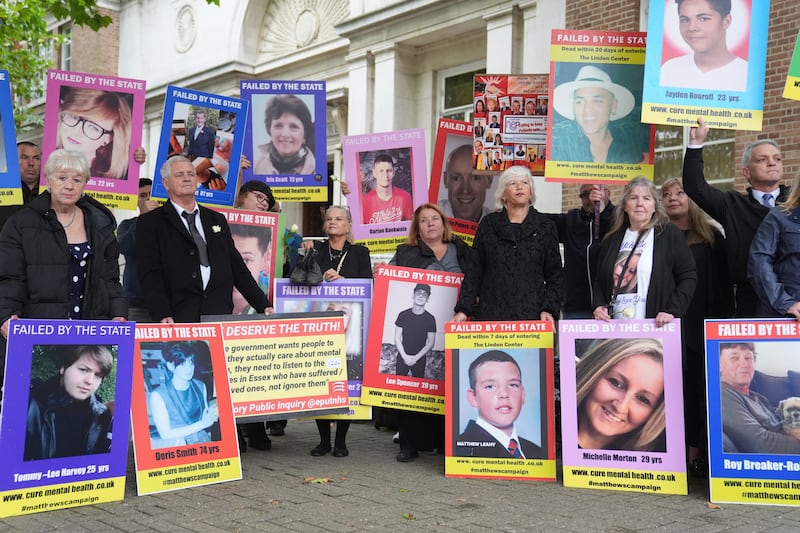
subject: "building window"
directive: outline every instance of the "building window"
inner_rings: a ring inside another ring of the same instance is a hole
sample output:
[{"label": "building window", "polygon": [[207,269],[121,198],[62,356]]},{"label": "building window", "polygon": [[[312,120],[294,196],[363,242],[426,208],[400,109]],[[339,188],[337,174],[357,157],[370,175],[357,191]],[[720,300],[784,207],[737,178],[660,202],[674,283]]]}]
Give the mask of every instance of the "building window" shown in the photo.
[{"label": "building window", "polygon": [[[704,163],[704,173],[708,182],[718,188],[724,190],[733,189],[736,171],[734,130],[711,129],[704,145],[703,157]],[[656,186],[672,178],[678,178],[682,177],[683,158],[689,138],[689,127],[658,125],[656,129],[655,180]]]},{"label": "building window", "polygon": [[440,100],[439,105],[439,117],[465,121],[472,121],[472,107],[474,89],[473,80],[475,74],[485,73],[485,67],[481,64],[471,64],[439,71]]},{"label": "building window", "polygon": [[61,38],[61,42],[58,49],[58,53],[54,54],[53,61],[57,68],[61,70],[71,70],[71,48],[72,44],[71,37],[71,23],[65,23],[57,28],[57,32]]}]

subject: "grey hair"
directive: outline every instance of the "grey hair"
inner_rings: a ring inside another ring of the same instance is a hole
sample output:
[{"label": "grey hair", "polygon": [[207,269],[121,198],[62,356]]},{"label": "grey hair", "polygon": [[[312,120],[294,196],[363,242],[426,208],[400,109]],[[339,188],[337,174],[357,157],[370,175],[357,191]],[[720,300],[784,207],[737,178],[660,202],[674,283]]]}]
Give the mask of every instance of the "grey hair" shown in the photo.
[{"label": "grey hair", "polygon": [[171,172],[172,165],[176,162],[185,162],[192,163],[189,159],[181,155],[174,155],[166,160],[162,165],[160,169],[160,174],[163,180],[170,176]]},{"label": "grey hair", "polygon": [[753,149],[761,145],[767,144],[772,146],[781,151],[780,147],[777,142],[771,139],[762,139],[753,142],[747,145],[744,150],[742,156],[741,163],[743,168],[747,167],[751,161]]},{"label": "grey hair", "polygon": [[52,152],[48,158],[44,168],[45,177],[49,178],[59,170],[70,170],[79,172],[87,183],[90,178],[90,168],[89,163],[86,157],[83,153],[77,151],[64,149],[57,149]]},{"label": "grey hair", "polygon": [[500,174],[495,194],[495,208],[499,211],[506,207],[502,198],[506,187],[511,180],[523,178],[529,183],[531,190],[531,196],[529,204],[533,205],[535,201],[535,189],[531,173],[527,167],[519,165],[515,165],[507,169]]}]

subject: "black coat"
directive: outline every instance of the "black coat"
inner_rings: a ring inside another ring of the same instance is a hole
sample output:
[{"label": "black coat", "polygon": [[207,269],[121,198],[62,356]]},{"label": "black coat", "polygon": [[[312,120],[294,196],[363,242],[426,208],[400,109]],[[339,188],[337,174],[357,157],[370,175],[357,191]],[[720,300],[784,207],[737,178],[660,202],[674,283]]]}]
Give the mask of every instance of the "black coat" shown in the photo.
[{"label": "black coat", "polygon": [[[65,319],[69,317],[71,281],[70,263],[71,259],[65,231],[51,208],[49,192],[43,192],[8,220],[0,234],[0,324],[15,313],[22,318]],[[83,211],[87,236],[93,252],[89,259],[82,318],[90,320],[105,320],[127,315],[127,306],[119,279],[119,250],[114,232],[116,225],[114,217],[107,208],[89,196],[83,196],[76,205]]]},{"label": "black coat", "polygon": [[225,216],[205,207],[199,206],[200,217],[205,235],[211,271],[211,276],[207,287],[203,289],[198,249],[172,203],[168,201],[162,207],[140,216],[137,223],[136,251],[141,293],[145,304],[155,322],[171,316],[175,322],[198,322],[201,315],[229,314],[233,311],[232,292],[234,285],[258,313],[263,312],[270,304],[235,248]]},{"label": "black coat", "polygon": [[478,320],[540,320],[540,313],[546,311],[555,317],[559,315],[563,290],[563,278],[557,230],[553,222],[531,207],[522,224],[511,224],[505,209],[484,216],[478,227],[473,244],[476,254],[475,268],[465,274],[456,310],[471,316],[473,301],[479,296],[479,309],[473,317]]},{"label": "black coat", "polygon": [[[420,239],[418,239],[418,246],[412,246],[405,244],[399,245],[393,258],[391,264],[404,267],[411,268],[427,269],[436,259],[434,252]],[[459,237],[454,235],[451,242],[455,245],[458,263],[462,273],[466,273],[470,269],[474,268],[475,259],[474,250]]]},{"label": "black coat", "polygon": [[[372,273],[371,262],[368,248],[362,245],[345,242],[342,252],[347,254],[342,261],[341,267],[338,273],[345,278],[372,278]],[[339,265],[339,260],[335,261],[330,256],[328,244],[328,240],[323,241],[315,241],[314,246],[317,253],[316,260],[320,267],[323,274],[330,268],[336,270]]]},{"label": "black coat", "polygon": [[[646,318],[654,318],[660,312],[666,312],[681,318],[686,312],[694,294],[697,278],[695,262],[687,241],[681,230],[670,223],[660,228],[655,228],[653,263],[646,304]],[[599,257],[597,277],[594,284],[593,307],[608,305],[614,288],[613,279],[613,272],[625,230],[610,235],[603,241]]]}]

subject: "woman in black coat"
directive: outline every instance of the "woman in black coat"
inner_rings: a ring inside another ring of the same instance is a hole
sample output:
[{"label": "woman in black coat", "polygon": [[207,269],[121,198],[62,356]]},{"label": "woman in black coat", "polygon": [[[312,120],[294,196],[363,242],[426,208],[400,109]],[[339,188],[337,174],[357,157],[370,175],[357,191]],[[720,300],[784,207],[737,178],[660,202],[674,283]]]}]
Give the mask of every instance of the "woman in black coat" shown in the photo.
[{"label": "woman in black coat", "polygon": [[593,291],[594,318],[601,320],[616,318],[654,318],[659,327],[686,313],[694,293],[697,280],[695,262],[683,233],[670,223],[659,194],[652,182],[643,177],[636,177],[627,184],[615,215],[615,223],[603,241],[598,260],[598,268]]},{"label": "woman in black coat", "polygon": [[[497,211],[483,217],[478,227],[473,245],[476,255],[476,268],[465,273],[454,320],[461,321],[468,319],[500,321],[511,320],[553,320],[559,315],[563,288],[563,279],[557,228],[553,222],[533,208],[535,197],[531,174],[526,167],[514,166],[500,174],[496,195]],[[472,310],[477,296],[479,300],[478,309]]]},{"label": "woman in black coat", "polygon": [[[315,242],[312,246],[316,252],[316,260],[323,274],[323,280],[328,282],[344,278],[373,278],[368,247],[351,243],[352,218],[349,210],[343,207],[331,206],[325,212],[324,230],[329,239]],[[336,420],[337,427],[333,448],[331,444],[331,432],[330,421],[326,419],[315,419],[320,436],[320,443],[309,452],[313,456],[322,456],[333,450],[333,457],[344,457],[350,454],[346,445],[346,435],[350,425],[350,420]],[[360,362],[363,369],[363,361],[352,361],[356,366]],[[304,247],[309,248],[312,243],[308,242]],[[348,375],[352,375],[349,368]]]}]

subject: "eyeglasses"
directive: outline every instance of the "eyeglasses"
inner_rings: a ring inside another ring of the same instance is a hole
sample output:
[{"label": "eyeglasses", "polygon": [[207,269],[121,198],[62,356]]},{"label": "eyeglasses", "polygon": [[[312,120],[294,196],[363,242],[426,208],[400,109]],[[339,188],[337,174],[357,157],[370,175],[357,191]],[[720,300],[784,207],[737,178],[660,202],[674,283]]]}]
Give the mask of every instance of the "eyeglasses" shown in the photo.
[{"label": "eyeglasses", "polygon": [[81,123],[82,123],[82,132],[89,140],[97,140],[106,134],[112,134],[113,130],[106,130],[96,123],[83,117],[80,117],[66,112],[62,114],[61,120],[67,127],[74,127]]},{"label": "eyeglasses", "polygon": [[262,193],[254,191],[250,191],[250,192],[255,198],[257,202],[267,204],[269,203],[269,199]]}]

